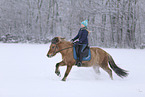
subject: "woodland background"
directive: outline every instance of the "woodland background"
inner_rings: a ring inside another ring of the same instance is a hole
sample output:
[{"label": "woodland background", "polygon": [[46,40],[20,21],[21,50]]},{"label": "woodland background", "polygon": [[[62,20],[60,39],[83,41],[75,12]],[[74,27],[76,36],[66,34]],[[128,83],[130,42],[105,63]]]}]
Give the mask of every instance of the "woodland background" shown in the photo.
[{"label": "woodland background", "polygon": [[64,37],[68,40],[72,39],[78,32],[80,28],[80,24],[82,20],[88,19],[89,23],[88,29],[93,32],[89,33],[89,42],[91,46],[97,46],[111,48],[145,48],[145,0],[1,0],[0,3],[0,42],[27,43],[48,43],[53,37],[58,36]]}]

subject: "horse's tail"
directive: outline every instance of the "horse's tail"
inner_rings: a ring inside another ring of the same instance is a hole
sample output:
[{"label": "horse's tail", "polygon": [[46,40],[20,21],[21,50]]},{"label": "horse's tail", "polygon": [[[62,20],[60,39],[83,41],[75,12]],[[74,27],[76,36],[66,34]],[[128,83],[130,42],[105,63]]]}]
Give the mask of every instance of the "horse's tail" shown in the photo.
[{"label": "horse's tail", "polygon": [[127,71],[122,69],[116,65],[111,55],[108,54],[108,58],[109,60],[108,61],[110,66],[116,74],[122,78],[128,76],[128,75]]}]

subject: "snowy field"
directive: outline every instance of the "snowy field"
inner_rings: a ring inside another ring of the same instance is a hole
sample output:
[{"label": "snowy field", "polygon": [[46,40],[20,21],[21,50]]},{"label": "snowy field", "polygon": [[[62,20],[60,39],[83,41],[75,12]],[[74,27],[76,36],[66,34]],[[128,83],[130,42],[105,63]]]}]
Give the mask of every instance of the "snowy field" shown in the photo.
[{"label": "snowy field", "polygon": [[95,74],[95,73],[91,67],[87,68],[83,68],[73,67],[68,77],[66,82],[62,82],[61,80],[64,74],[66,67],[61,67],[60,69],[61,73],[61,77],[56,76],[54,72],[55,68],[55,64],[61,60],[61,55],[59,54],[52,58],[47,58],[46,55],[50,45],[24,44],[2,44],[1,42],[0,47],[0,97],[145,97],[145,50],[121,49],[103,49],[111,54],[118,66],[129,71],[129,77],[122,79],[113,72],[114,80],[111,80],[108,75],[104,70],[100,69],[101,73],[100,75]]}]

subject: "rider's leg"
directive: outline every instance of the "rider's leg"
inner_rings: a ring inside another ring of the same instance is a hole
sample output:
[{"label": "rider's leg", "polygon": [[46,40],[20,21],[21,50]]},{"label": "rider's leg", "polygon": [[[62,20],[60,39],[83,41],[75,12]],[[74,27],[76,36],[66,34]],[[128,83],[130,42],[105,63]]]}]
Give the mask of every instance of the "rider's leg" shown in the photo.
[{"label": "rider's leg", "polygon": [[83,53],[85,48],[86,48],[87,44],[83,44],[79,45],[79,63],[78,61],[77,66],[80,66],[78,67],[82,66]]}]

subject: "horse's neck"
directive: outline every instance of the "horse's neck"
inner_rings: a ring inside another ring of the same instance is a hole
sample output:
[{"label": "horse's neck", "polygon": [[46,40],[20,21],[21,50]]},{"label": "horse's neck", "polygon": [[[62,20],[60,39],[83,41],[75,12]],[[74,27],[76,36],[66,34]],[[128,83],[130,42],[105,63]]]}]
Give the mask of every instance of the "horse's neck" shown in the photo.
[{"label": "horse's neck", "polygon": [[59,48],[62,48],[72,46],[72,43],[71,43],[67,41],[62,41],[59,46],[61,47]]},{"label": "horse's neck", "polygon": [[[60,43],[59,46],[59,50],[61,50],[63,51],[59,52],[63,55],[66,55],[67,51],[68,50],[70,50],[65,48],[73,47],[73,44],[69,42],[65,41],[64,41]],[[61,49],[66,49],[64,50]]]}]

